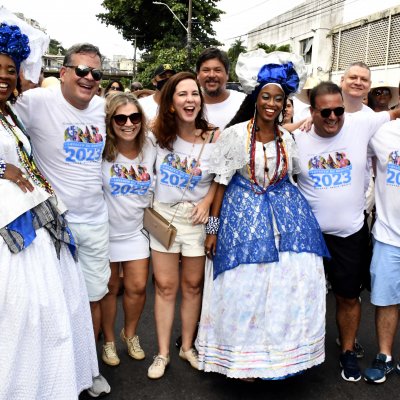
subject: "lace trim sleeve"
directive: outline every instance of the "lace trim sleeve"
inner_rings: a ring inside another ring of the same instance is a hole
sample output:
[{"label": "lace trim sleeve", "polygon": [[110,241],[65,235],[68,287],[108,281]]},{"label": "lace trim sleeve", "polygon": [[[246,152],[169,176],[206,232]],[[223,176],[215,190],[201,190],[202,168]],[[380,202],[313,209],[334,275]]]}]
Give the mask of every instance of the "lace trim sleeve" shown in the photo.
[{"label": "lace trim sleeve", "polygon": [[241,123],[228,128],[222,132],[217,141],[210,160],[210,166],[209,171],[216,174],[216,181],[222,184],[227,184],[238,169],[241,169],[248,161],[249,156],[246,153],[247,122]]}]

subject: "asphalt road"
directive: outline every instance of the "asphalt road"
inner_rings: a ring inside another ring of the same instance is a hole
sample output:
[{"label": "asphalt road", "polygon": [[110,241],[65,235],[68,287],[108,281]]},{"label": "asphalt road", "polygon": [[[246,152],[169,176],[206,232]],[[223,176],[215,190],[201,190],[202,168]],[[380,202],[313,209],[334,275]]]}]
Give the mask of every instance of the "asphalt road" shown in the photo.
[{"label": "asphalt road", "polygon": [[[171,362],[163,378],[156,380],[147,379],[147,370],[156,352],[156,338],[153,314],[154,290],[151,280],[149,280],[146,305],[138,330],[142,346],[147,354],[144,361],[133,360],[127,354],[123,343],[118,339],[116,344],[122,364],[117,367],[110,367],[104,364],[99,356],[101,373],[106,377],[112,389],[106,400],[170,400],[174,399],[185,400],[245,400],[249,399],[288,400],[319,400],[323,399],[336,400],[399,399],[400,376],[395,373],[389,376],[385,384],[375,385],[368,384],[362,380],[357,383],[346,382],[340,376],[338,356],[339,350],[335,342],[336,335],[334,298],[331,292],[327,295],[327,315],[326,360],[323,364],[302,374],[283,381],[259,381],[248,383],[213,373],[205,373],[194,370],[189,364],[179,358],[177,349],[171,343]],[[377,351],[374,324],[374,310],[369,301],[369,293],[365,291],[362,295],[362,319],[359,340],[365,349],[365,358],[359,361],[362,369],[369,366]],[[122,308],[120,303],[116,331],[118,337],[122,327]],[[173,339],[179,335],[179,324],[177,319],[173,329]],[[394,352],[396,358],[400,351],[397,337]],[[80,400],[91,399],[87,394],[82,393]],[[98,347],[100,355],[101,340]]]}]

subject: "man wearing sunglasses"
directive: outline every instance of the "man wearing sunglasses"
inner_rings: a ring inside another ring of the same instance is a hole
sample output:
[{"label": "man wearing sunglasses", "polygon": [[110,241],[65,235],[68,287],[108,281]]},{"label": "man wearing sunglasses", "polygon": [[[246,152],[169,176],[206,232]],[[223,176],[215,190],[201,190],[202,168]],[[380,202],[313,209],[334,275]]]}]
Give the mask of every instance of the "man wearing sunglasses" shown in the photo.
[{"label": "man wearing sunglasses", "polygon": [[362,378],[354,349],[354,345],[361,314],[361,307],[358,299],[368,274],[369,262],[367,258],[369,234],[367,225],[364,220],[365,190],[365,173],[367,162],[367,149],[369,141],[380,126],[391,119],[398,117],[400,113],[387,112],[381,113],[355,113],[350,117],[346,116],[344,103],[340,87],[331,82],[322,82],[311,90],[310,101],[313,126],[309,132],[296,132],[295,137],[299,150],[300,166],[301,172],[298,176],[299,188],[308,200],[319,223],[332,258],[325,262],[326,272],[336,299],[336,314],[342,351],[340,356],[341,376],[345,381],[356,382]]},{"label": "man wearing sunglasses", "polygon": [[[100,300],[108,293],[108,282],[110,275],[108,248],[108,213],[102,189],[101,161],[106,136],[104,99],[96,95],[102,75],[102,57],[98,47],[86,43],[73,46],[67,51],[60,72],[61,86],[44,89],[39,88],[27,91],[16,104],[16,108],[30,136],[39,168],[49,180],[58,195],[68,208],[67,219],[77,244],[79,261],[83,271],[90,301],[95,339],[99,333],[101,318]],[[98,375],[93,380],[93,385],[87,392],[94,397],[110,392],[110,387],[104,377]],[[82,354],[78,357],[88,357]]]}]

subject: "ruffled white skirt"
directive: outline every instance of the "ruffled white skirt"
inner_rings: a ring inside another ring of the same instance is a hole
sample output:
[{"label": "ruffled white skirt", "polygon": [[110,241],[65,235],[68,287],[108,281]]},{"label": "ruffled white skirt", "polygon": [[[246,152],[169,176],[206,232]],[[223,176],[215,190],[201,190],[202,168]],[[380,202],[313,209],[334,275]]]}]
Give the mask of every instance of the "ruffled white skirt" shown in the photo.
[{"label": "ruffled white skirt", "polygon": [[326,298],[325,279],[322,258],[314,254],[285,252],[279,254],[281,260],[275,263],[242,265],[221,274],[213,281],[212,262],[207,261],[201,320],[196,345],[199,352],[200,369],[209,372],[217,372],[232,378],[247,378],[282,379],[322,363],[325,357],[324,345],[325,335],[325,310]]},{"label": "ruffled white skirt", "polygon": [[75,262],[66,246],[62,246],[60,261],[57,257],[49,235],[45,229],[38,229],[34,242],[19,254],[12,254],[0,237],[0,330],[1,334],[0,347],[0,399],[14,400],[45,399],[69,400],[78,398],[79,393],[92,385],[92,377],[99,374],[89,303],[85,284],[79,264]]}]

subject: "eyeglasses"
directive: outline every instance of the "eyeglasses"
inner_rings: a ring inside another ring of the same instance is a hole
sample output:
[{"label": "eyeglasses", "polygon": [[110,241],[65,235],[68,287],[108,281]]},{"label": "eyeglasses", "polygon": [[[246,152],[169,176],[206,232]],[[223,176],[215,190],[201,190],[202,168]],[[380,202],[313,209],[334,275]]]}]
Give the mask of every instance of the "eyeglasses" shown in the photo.
[{"label": "eyeglasses", "polygon": [[78,66],[70,65],[65,65],[66,68],[72,68],[75,70],[75,74],[79,77],[85,77],[90,73],[95,81],[100,81],[103,75],[103,72],[99,69],[92,68],[85,65],[76,65]]},{"label": "eyeglasses", "polygon": [[110,90],[116,91],[120,91],[120,88],[118,87],[112,86],[111,85]]},{"label": "eyeglasses", "polygon": [[128,115],[123,114],[119,114],[115,115],[111,118],[113,118],[116,124],[120,126],[124,126],[129,118],[132,124],[139,124],[141,121],[142,117],[142,113],[138,112]]},{"label": "eyeglasses", "polygon": [[345,110],[344,107],[337,107],[333,109],[328,108],[320,109],[314,109],[319,112],[323,118],[327,118],[330,117],[331,113],[333,112],[335,116],[337,116],[338,117],[343,115]]},{"label": "eyeglasses", "polygon": [[389,89],[383,88],[385,89],[374,89],[372,92],[373,95],[377,97],[382,95],[389,96],[391,94],[390,89]]}]

